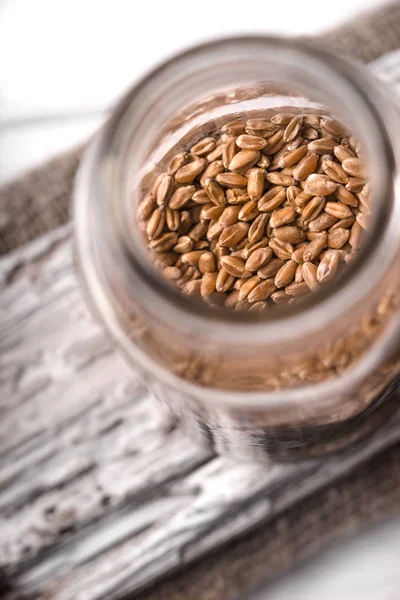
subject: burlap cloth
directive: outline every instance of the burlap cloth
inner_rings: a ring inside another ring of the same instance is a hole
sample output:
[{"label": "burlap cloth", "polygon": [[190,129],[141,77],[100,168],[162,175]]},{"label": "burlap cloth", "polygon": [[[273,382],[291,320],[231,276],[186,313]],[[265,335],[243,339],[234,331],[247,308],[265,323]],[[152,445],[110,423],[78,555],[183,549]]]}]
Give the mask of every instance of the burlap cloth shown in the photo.
[{"label": "burlap cloth", "polygon": [[[351,533],[396,514],[400,514],[400,444],[387,450],[347,477],[335,483],[288,510],[262,527],[195,564],[179,574],[158,584],[143,594],[134,596],[139,600],[233,600],[266,579],[273,577],[313,554],[328,541]],[[83,148],[79,148],[58,157],[14,182],[0,188],[0,255],[68,221],[69,206],[74,177]],[[396,1],[376,11],[359,16],[341,27],[319,37],[334,48],[364,62],[368,62],[400,46],[400,2]]]}]

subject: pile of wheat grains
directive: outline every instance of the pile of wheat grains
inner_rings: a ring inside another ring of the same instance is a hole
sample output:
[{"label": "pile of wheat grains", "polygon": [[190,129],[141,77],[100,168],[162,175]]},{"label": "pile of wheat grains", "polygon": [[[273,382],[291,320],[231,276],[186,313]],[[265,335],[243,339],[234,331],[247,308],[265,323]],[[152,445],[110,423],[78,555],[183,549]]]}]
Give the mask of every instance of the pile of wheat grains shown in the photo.
[{"label": "pile of wheat grains", "polygon": [[270,305],[292,302],[308,293],[315,292],[326,282],[331,280],[354,256],[360,245],[362,234],[370,222],[368,184],[359,145],[342,124],[333,119],[313,114],[276,113],[269,117],[236,120],[228,123],[172,159],[167,172],[158,175],[152,189],[139,205],[137,214],[153,259],[166,278],[174,283],[184,294],[198,296],[211,306],[222,306],[237,310],[263,311]]}]

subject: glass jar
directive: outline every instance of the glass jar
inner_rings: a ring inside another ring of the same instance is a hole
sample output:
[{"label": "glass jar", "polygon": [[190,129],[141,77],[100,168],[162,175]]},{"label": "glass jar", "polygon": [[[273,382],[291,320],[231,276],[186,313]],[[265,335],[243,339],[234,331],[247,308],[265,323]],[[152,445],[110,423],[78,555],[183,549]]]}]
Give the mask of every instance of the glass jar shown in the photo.
[{"label": "glass jar", "polygon": [[[314,456],[344,447],[374,429],[392,414],[398,405],[399,361],[399,248],[400,196],[397,162],[400,156],[400,117],[393,95],[363,67],[307,43],[266,37],[245,37],[215,41],[189,50],[163,63],[130,90],[86,151],[76,183],[74,213],[78,264],[90,304],[141,380],[182,419],[190,423],[207,443],[243,456],[261,458],[271,455],[281,460]],[[323,291],[292,308],[259,314],[212,310],[182,295],[162,279],[144,248],[135,215],[138,204],[175,153],[184,150],[222,124],[244,114],[256,116],[267,110],[300,111],[334,114],[345,123],[363,146],[370,175],[372,206],[371,231],[358,254],[339,279],[324,287]]]}]

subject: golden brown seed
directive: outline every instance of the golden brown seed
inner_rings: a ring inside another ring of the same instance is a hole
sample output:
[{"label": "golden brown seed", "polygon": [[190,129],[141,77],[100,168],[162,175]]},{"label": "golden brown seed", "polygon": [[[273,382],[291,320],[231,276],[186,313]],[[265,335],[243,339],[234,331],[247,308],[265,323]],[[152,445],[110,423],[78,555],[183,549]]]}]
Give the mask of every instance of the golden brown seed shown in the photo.
[{"label": "golden brown seed", "polygon": [[267,155],[271,155],[277,152],[282,149],[286,142],[283,138],[283,131],[279,130],[267,139],[268,143],[266,147],[264,148],[263,153]]},{"label": "golden brown seed", "polygon": [[156,201],[151,194],[147,194],[147,195],[139,205],[137,211],[136,216],[137,214],[137,219],[142,221],[147,219],[157,207]]},{"label": "golden brown seed", "polygon": [[217,239],[220,235],[224,229],[223,224],[222,226],[218,219],[216,222],[211,221],[208,228],[207,233],[207,239],[211,241]]},{"label": "golden brown seed", "polygon": [[228,227],[236,223],[239,218],[239,214],[241,210],[241,205],[237,206],[227,206],[224,210],[219,219],[220,224],[224,227]]},{"label": "golden brown seed", "polygon": [[224,303],[225,307],[231,309],[235,308],[236,305],[238,301],[239,295],[239,290],[234,289],[234,290],[227,295]]},{"label": "golden brown seed", "polygon": [[287,226],[278,227],[274,229],[275,237],[280,241],[285,242],[291,244],[297,244],[303,241],[305,236],[303,232],[296,226],[285,225]]},{"label": "golden brown seed", "polygon": [[348,130],[341,123],[334,119],[321,119],[320,122],[321,129],[327,134],[331,136],[336,137],[342,138],[348,135]]},{"label": "golden brown seed", "polygon": [[373,219],[372,215],[367,214],[359,213],[356,217],[357,222],[361,225],[362,229],[366,230],[367,231],[371,228],[373,220]]},{"label": "golden brown seed", "polygon": [[258,209],[262,212],[269,212],[277,208],[285,201],[286,197],[286,192],[284,188],[280,186],[276,186],[264,194],[258,202]]},{"label": "golden brown seed", "polygon": [[310,194],[304,191],[301,192],[301,193],[296,196],[294,203],[295,209],[298,213],[302,213],[302,209],[306,206],[313,196]]},{"label": "golden brown seed", "polygon": [[172,193],[174,185],[174,180],[172,176],[164,173],[159,176],[158,180],[159,180],[157,188],[156,199],[158,206],[164,207],[168,200],[168,199]]},{"label": "golden brown seed", "polygon": [[294,185],[290,186],[286,189],[286,193],[287,199],[290,205],[294,208],[294,203],[296,199],[302,192],[302,190],[298,187]]},{"label": "golden brown seed", "polygon": [[330,201],[325,204],[325,212],[330,215],[338,219],[342,219],[344,218],[351,217],[353,213],[350,208],[346,205],[338,201],[336,202]]},{"label": "golden brown seed", "polygon": [[188,163],[190,159],[190,154],[186,152],[182,152],[173,157],[169,164],[168,169],[168,174],[173,175],[177,172],[180,168]]},{"label": "golden brown seed", "polygon": [[358,250],[361,244],[361,240],[363,232],[361,225],[356,221],[352,226],[349,240],[350,246],[351,246],[353,250]]},{"label": "golden brown seed", "polygon": [[292,244],[278,239],[272,238],[274,239],[269,240],[269,245],[277,257],[283,260],[290,259],[294,249]]},{"label": "golden brown seed", "polygon": [[268,305],[266,302],[260,301],[250,305],[249,312],[263,312],[268,309]]},{"label": "golden brown seed", "polygon": [[355,217],[353,216],[338,221],[332,226],[330,227],[330,231],[332,231],[336,229],[349,229],[355,221]]},{"label": "golden brown seed", "polygon": [[[299,135],[291,141],[286,144],[287,150],[290,152],[301,147],[303,144],[304,140],[302,136]],[[304,146],[306,150],[307,150],[306,146]],[[303,152],[302,157],[305,153]]]},{"label": "golden brown seed", "polygon": [[250,199],[247,193],[247,189],[237,188],[227,189],[225,194],[229,204],[236,205],[245,204]]},{"label": "golden brown seed", "polygon": [[222,158],[224,144],[219,144],[221,145],[216,146],[216,148],[206,156],[207,161],[211,163],[217,161],[217,160]]},{"label": "golden brown seed", "polygon": [[271,119],[271,123],[281,126],[287,126],[292,120],[292,119],[296,117],[296,115],[292,113],[287,113],[281,112],[274,115]]},{"label": "golden brown seed", "polygon": [[188,164],[183,166],[176,172],[175,176],[175,180],[179,183],[191,183],[205,168],[207,163],[205,159],[199,158]]},{"label": "golden brown seed", "polygon": [[177,243],[174,247],[174,251],[180,254],[186,253],[191,251],[193,247],[193,240],[191,239],[187,236],[182,236],[178,238]]},{"label": "golden brown seed", "polygon": [[211,137],[206,137],[201,140],[193,146],[191,147],[190,152],[195,155],[203,157],[210,153],[214,149],[216,145],[216,141]]},{"label": "golden brown seed", "polygon": [[280,186],[286,187],[294,185],[294,180],[292,176],[280,173],[279,173],[272,172],[267,175],[267,179],[269,182],[274,184]]},{"label": "golden brown seed", "polygon": [[256,250],[260,248],[264,248],[268,247],[268,238],[264,237],[263,238],[255,242],[251,242],[247,243],[242,252],[244,260],[247,260],[252,253]]},{"label": "golden brown seed", "polygon": [[181,288],[182,293],[186,295],[193,296],[199,295],[201,292],[201,280],[199,279],[196,280],[192,279],[184,284]]},{"label": "golden brown seed", "polygon": [[265,180],[264,175],[264,171],[258,168],[254,168],[249,171],[248,177],[247,192],[251,200],[259,200],[263,193]]},{"label": "golden brown seed", "polygon": [[257,274],[259,278],[266,279],[270,278],[275,276],[280,269],[284,265],[284,261],[278,258],[273,258],[265,265],[258,270]]},{"label": "golden brown seed", "polygon": [[160,208],[156,208],[152,214],[147,224],[146,229],[147,234],[150,240],[157,238],[161,235],[165,224],[165,212]]},{"label": "golden brown seed", "polygon": [[200,214],[200,221],[204,222],[203,221],[219,219],[225,210],[224,207],[217,206],[213,204],[208,204],[204,206],[203,207]]},{"label": "golden brown seed", "polygon": [[322,168],[326,175],[332,180],[340,184],[347,184],[349,177],[342,167],[337,163],[329,159],[323,161]]},{"label": "golden brown seed", "polygon": [[218,273],[216,281],[216,290],[219,292],[227,292],[232,286],[235,280],[235,278],[231,275],[223,268],[221,268]]},{"label": "golden brown seed", "polygon": [[317,276],[317,266],[311,262],[305,262],[302,269],[302,273],[304,281],[310,290],[316,292],[319,288],[319,284]]},{"label": "golden brown seed", "polygon": [[229,164],[229,170],[234,171],[243,171],[248,169],[252,166],[256,164],[260,158],[260,152],[251,150],[241,150],[234,156]]},{"label": "golden brown seed", "polygon": [[216,291],[216,285],[218,273],[214,272],[206,272],[201,279],[201,284],[200,291],[202,297],[209,297],[212,293]]},{"label": "golden brown seed", "polygon": [[357,207],[358,205],[358,199],[349,191],[343,185],[339,185],[335,192],[335,197],[343,203],[350,206]]},{"label": "golden brown seed", "polygon": [[325,196],[333,193],[337,189],[338,185],[337,183],[330,180],[325,175],[319,174],[311,174],[305,181],[304,191],[309,194],[316,196]]},{"label": "golden brown seed", "polygon": [[242,206],[237,217],[241,220],[246,222],[254,219],[259,213],[259,211],[257,207],[257,202],[253,200],[251,200]]},{"label": "golden brown seed", "polygon": [[269,157],[263,154],[261,154],[260,159],[257,164],[260,168],[267,169],[270,165],[271,161]]},{"label": "golden brown seed", "polygon": [[167,207],[165,210],[165,213],[166,223],[168,227],[171,231],[177,231],[179,227],[180,223],[180,213]]},{"label": "golden brown seed", "polygon": [[286,127],[283,138],[285,142],[288,142],[296,138],[303,123],[303,117],[299,115],[295,115],[291,120]]},{"label": "golden brown seed", "polygon": [[225,187],[238,188],[247,186],[247,179],[242,175],[238,173],[222,173],[218,175],[217,174],[216,179],[219,184]]},{"label": "golden brown seed", "polygon": [[208,195],[205,190],[198,190],[192,195],[192,200],[198,204],[202,205],[211,203]]},{"label": "golden brown seed", "polygon": [[215,271],[216,269],[216,264],[214,254],[211,252],[204,252],[201,256],[199,260],[198,266],[201,273],[210,273]]},{"label": "golden brown seed", "polygon": [[366,179],[362,178],[354,177],[355,178],[350,178],[349,182],[346,185],[346,189],[351,192],[358,193],[362,191],[366,183]]},{"label": "golden brown seed", "polygon": [[293,280],[298,264],[293,260],[288,260],[279,270],[276,275],[274,282],[277,288],[281,288],[287,286]]},{"label": "golden brown seed", "polygon": [[313,221],[320,213],[324,209],[325,205],[325,198],[316,196],[308,202],[303,211],[301,217],[302,215],[303,222]]},{"label": "golden brown seed", "polygon": [[224,256],[220,258],[221,265],[229,274],[237,278],[246,277],[245,263],[242,259],[237,257],[233,257],[228,255],[229,256]]},{"label": "golden brown seed", "polygon": [[168,266],[163,269],[163,273],[166,278],[170,280],[176,280],[180,278],[181,274],[181,270],[177,267],[172,266]]},{"label": "golden brown seed", "polygon": [[188,235],[191,239],[195,241],[199,241],[206,233],[208,229],[208,224],[199,222],[189,231]]},{"label": "golden brown seed", "polygon": [[337,159],[341,162],[347,158],[351,158],[355,156],[353,151],[350,149],[342,145],[336,145],[334,149],[334,153]]},{"label": "golden brown seed", "polygon": [[271,248],[259,248],[252,252],[245,263],[245,270],[252,272],[257,271],[271,260],[273,254]]},{"label": "golden brown seed", "polygon": [[285,290],[286,294],[292,297],[298,297],[306,294],[310,291],[309,290],[308,286],[304,280],[304,282],[298,283],[295,282],[286,287]]},{"label": "golden brown seed", "polygon": [[327,233],[321,233],[318,238],[310,242],[310,243],[305,250],[303,256],[304,262],[311,262],[315,260],[321,253],[327,243]]},{"label": "golden brown seed", "polygon": [[233,159],[237,151],[236,146],[236,138],[234,137],[232,138],[231,138],[224,144],[222,158],[222,162],[225,169],[228,169],[230,163]]},{"label": "golden brown seed", "polygon": [[205,185],[205,189],[210,200],[216,205],[222,207],[226,205],[226,200],[224,192],[220,185],[214,179],[209,179]]},{"label": "golden brown seed", "polygon": [[253,303],[261,301],[266,299],[276,290],[276,286],[273,279],[266,279],[254,287],[250,292],[247,298],[249,303]]},{"label": "golden brown seed", "polygon": [[243,134],[238,137],[236,141],[236,145],[240,148],[244,150],[253,150],[258,151],[263,149],[267,145],[267,141],[263,138],[259,136]]},{"label": "golden brown seed", "polygon": [[336,218],[324,212],[309,223],[309,229],[311,232],[315,232],[319,233],[329,228],[335,224],[337,220]]},{"label": "golden brown seed", "polygon": [[193,266],[197,266],[199,263],[200,258],[204,252],[202,251],[204,250],[192,250],[192,251],[185,253],[181,255],[181,259],[184,264],[189,264]]},{"label": "golden brown seed", "polygon": [[269,216],[265,214],[259,214],[251,224],[249,230],[248,235],[248,239],[250,243],[254,243],[259,241],[264,236],[269,220]]},{"label": "golden brown seed", "polygon": [[320,234],[317,232],[311,232],[309,230],[306,234],[306,237],[308,241],[312,241],[320,239]]},{"label": "golden brown seed", "polygon": [[297,283],[301,283],[303,280],[304,282],[303,271],[303,263],[299,263],[301,264],[297,264],[294,280]]},{"label": "golden brown seed", "polygon": [[152,240],[149,244],[149,248],[158,252],[165,252],[173,248],[176,243],[178,238],[178,234],[173,232],[169,232],[163,234],[157,238]]},{"label": "golden brown seed", "polygon": [[333,153],[336,143],[334,139],[327,137],[322,138],[311,141],[308,145],[308,149],[310,152],[314,152],[318,154],[326,154]]},{"label": "golden brown seed", "polygon": [[[216,176],[224,171],[224,167],[221,160],[217,160],[210,163],[203,173],[200,179],[200,185],[205,187],[209,178],[215,178]],[[195,199],[195,194],[192,198]]]},{"label": "golden brown seed", "polygon": [[250,226],[246,223],[242,222],[238,222],[222,231],[219,241],[220,245],[224,247],[231,247],[235,246],[245,237],[246,237]]},{"label": "golden brown seed", "polygon": [[191,185],[187,185],[179,188],[175,190],[171,197],[169,201],[169,207],[174,210],[179,210],[189,202],[196,190],[195,186]]},{"label": "golden brown seed", "polygon": [[365,167],[364,166],[359,158],[347,158],[342,162],[342,166],[345,172],[354,177],[359,178],[364,178],[366,175]]},{"label": "golden brown seed", "polygon": [[346,244],[349,239],[350,235],[350,231],[342,228],[337,228],[337,229],[329,231],[328,236],[328,247],[335,249],[340,249]]},{"label": "golden brown seed", "polygon": [[290,301],[290,296],[287,295],[284,290],[280,290],[275,292],[271,295],[271,300],[276,304],[286,304]]},{"label": "golden brown seed", "polygon": [[271,227],[280,227],[283,225],[293,222],[296,218],[296,214],[294,210],[289,206],[288,206],[274,212],[271,217],[270,222]]},{"label": "golden brown seed", "polygon": [[237,136],[242,134],[246,132],[245,131],[246,124],[238,120],[235,121],[231,121],[225,124],[221,129],[222,132],[230,135]]},{"label": "golden brown seed", "polygon": [[308,140],[313,140],[318,139],[319,135],[318,130],[308,125],[303,125],[299,132],[302,137]]},{"label": "golden brown seed", "polygon": [[251,129],[257,131],[263,131],[274,130],[275,128],[272,122],[267,119],[257,118],[259,119],[250,119],[246,121],[246,128]]},{"label": "golden brown seed", "polygon": [[179,266],[175,264],[177,260],[177,254],[174,252],[159,253],[155,252],[151,252],[150,255],[156,267],[164,269],[169,266],[174,266],[172,265]]},{"label": "golden brown seed", "polygon": [[239,294],[238,299],[239,297],[239,301],[241,301],[245,300],[252,291],[261,281],[260,277],[254,276],[245,281],[245,283],[240,287]]},{"label": "golden brown seed", "polygon": [[298,263],[300,263],[303,261],[303,257],[305,250],[307,246],[307,242],[303,242],[292,254],[292,257],[290,257]]},{"label": "golden brown seed", "polygon": [[339,263],[339,258],[340,256],[338,252],[334,250],[331,250],[323,257],[317,269],[317,278],[320,283],[324,283],[329,281],[333,278],[336,273]]},{"label": "golden brown seed", "polygon": [[296,165],[303,159],[307,153],[307,146],[300,146],[286,153],[278,160],[278,164],[279,168],[284,168]]},{"label": "golden brown seed", "polygon": [[209,249],[209,242],[206,240],[202,240],[194,242],[194,249],[196,250],[200,250]]}]

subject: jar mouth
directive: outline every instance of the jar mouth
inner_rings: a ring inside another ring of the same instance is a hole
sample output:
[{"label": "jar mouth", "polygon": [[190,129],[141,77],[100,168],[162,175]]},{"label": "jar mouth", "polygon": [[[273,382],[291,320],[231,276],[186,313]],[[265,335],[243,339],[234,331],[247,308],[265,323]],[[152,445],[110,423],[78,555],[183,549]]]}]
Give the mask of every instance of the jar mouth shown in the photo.
[{"label": "jar mouth", "polygon": [[[240,57],[243,62],[259,60],[262,69],[279,81],[279,72],[283,73],[282,80],[286,82],[289,76],[304,81],[324,100],[334,90],[339,90],[331,104],[346,124],[354,121],[352,130],[364,144],[368,157],[381,157],[374,166],[373,195],[376,200],[372,229],[353,262],[346,267],[340,277],[327,284],[316,294],[311,294],[295,307],[276,308],[263,314],[234,312],[227,310],[213,310],[184,296],[166,282],[141,250],[131,244],[124,214],[117,215],[117,227],[126,260],[147,284],[153,301],[163,302],[163,311],[167,307],[171,320],[178,316],[182,328],[192,326],[195,319],[209,340],[215,336],[234,343],[244,336],[253,336],[255,342],[265,339],[280,341],[291,338],[296,331],[298,337],[323,328],[328,318],[331,322],[373,289],[370,258],[375,255],[386,229],[392,196],[393,155],[386,131],[378,110],[366,92],[366,82],[355,78],[346,61],[341,62],[339,72],[328,52],[304,42],[300,43],[272,37],[247,36],[221,39],[194,47],[165,62],[149,74],[132,90],[121,104],[108,125],[110,137],[108,150],[112,156],[121,156],[121,141],[129,124],[131,138],[136,135],[139,139],[149,126],[152,114],[141,113],[139,109],[145,98],[154,95],[160,99],[176,84],[184,88],[180,74],[189,70],[201,73],[217,61],[233,61]],[[328,82],[328,89],[319,87],[321,81]],[[367,123],[369,132],[363,131]],[[337,107],[340,98],[343,106]],[[358,107],[356,112],[350,107]],[[287,326],[282,329],[283,321]]]},{"label": "jar mouth", "polygon": [[[387,113],[383,123],[379,108],[366,92],[369,79],[355,76],[348,62],[305,42],[294,42],[272,37],[246,36],[221,39],[194,47],[163,63],[138,83],[120,103],[88,153],[79,180],[86,179],[95,190],[103,209],[103,218],[108,216],[109,204],[119,195],[125,167],[121,158],[133,134],[138,139],[148,125],[148,114],[143,114],[144,100],[154,94],[159,98],[178,81],[180,73],[190,70],[207,69],[216,59],[253,60],[256,55],[260,64],[275,68],[278,63],[297,78],[306,76],[308,83],[317,86],[319,79],[329,82],[329,90],[334,87],[346,101],[337,116],[345,113],[344,123],[356,117],[355,133],[362,143],[366,133],[358,130],[368,123],[367,155],[380,157],[375,179],[374,194],[377,206],[370,236],[360,249],[357,258],[346,268],[341,276],[315,296],[311,295],[296,307],[268,312],[263,315],[211,309],[196,303],[168,285],[132,246],[127,238],[123,212],[116,214],[112,226],[128,270],[134,271],[144,284],[146,295],[143,301],[154,310],[162,306],[165,320],[177,323],[183,332],[194,328],[208,342],[238,344],[244,339],[255,344],[266,341],[279,344],[317,334],[374,290],[379,271],[391,258],[384,243],[389,214],[392,209],[394,159],[385,124],[391,121]],[[354,378],[355,369],[360,379],[367,371],[372,359],[368,353],[355,366],[339,377],[299,388],[262,392],[225,391],[211,388],[217,401],[235,405],[272,405],[276,402],[300,402],[305,397],[316,400],[325,394],[325,386],[331,393],[334,380],[338,395]],[[83,269],[89,293],[103,321],[127,353],[132,342],[117,329],[98,272],[93,264],[83,264]],[[80,197],[75,204],[77,245],[81,255],[91,251],[87,233],[91,226],[87,207]],[[138,361],[153,369],[166,382],[178,381],[188,393],[199,395],[205,388],[185,381],[157,364],[137,348]],[[357,106],[357,115],[353,114],[350,106]]]}]

